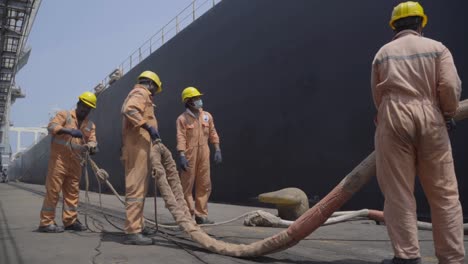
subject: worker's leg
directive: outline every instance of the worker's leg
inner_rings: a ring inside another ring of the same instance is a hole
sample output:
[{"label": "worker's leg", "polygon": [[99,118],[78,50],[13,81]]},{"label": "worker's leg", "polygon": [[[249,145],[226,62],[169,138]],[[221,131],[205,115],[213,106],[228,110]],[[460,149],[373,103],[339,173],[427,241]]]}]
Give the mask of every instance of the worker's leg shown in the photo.
[{"label": "worker's leg", "polygon": [[[433,227],[433,234],[436,254],[440,264],[460,264],[464,263],[465,252],[464,245],[463,222],[462,208],[459,199],[458,186],[454,168],[450,140],[444,123],[441,117],[431,122],[428,126],[424,127],[426,135],[420,143],[419,150],[418,169],[421,183],[431,208],[431,215]],[[427,113],[426,118],[433,117]]]},{"label": "worker's leg", "polygon": [[52,149],[50,158],[48,166],[48,171],[45,184],[46,192],[43,203],[40,215],[40,226],[47,226],[55,223],[55,211],[64,179],[65,174],[63,164],[59,157],[54,153],[54,149]]},{"label": "worker's leg", "polygon": [[195,215],[201,217],[208,217],[208,201],[212,190],[211,186],[210,169],[210,151],[208,145],[199,147],[198,158],[198,163],[195,180]]},{"label": "worker's leg", "polygon": [[62,188],[63,194],[63,204],[62,219],[65,227],[69,226],[75,223],[77,219],[77,213],[79,198],[79,184],[81,176],[81,172],[82,172],[80,164],[77,162],[70,170],[70,172],[65,176]]},{"label": "worker's leg", "polygon": [[[161,164],[165,171],[165,175],[167,176],[168,182],[171,187],[174,191],[174,193],[183,193],[183,189],[182,189],[178,170],[177,169],[176,164],[169,149],[161,143],[159,146],[159,151],[161,158]],[[187,205],[186,201],[184,197],[179,197],[175,197],[179,205],[185,208]],[[187,216],[190,217],[189,210],[183,212],[187,212]]]},{"label": "worker's leg", "polygon": [[197,157],[198,147],[194,147],[196,148],[191,148],[186,150],[185,154],[187,159],[189,163],[189,166],[186,171],[181,170],[180,174],[180,178],[182,187],[187,205],[191,214],[194,215],[195,211],[195,205],[193,197],[193,189],[196,175],[195,174],[197,166],[198,166],[197,161]]},{"label": "worker's leg", "polygon": [[412,144],[412,140],[414,136],[414,125],[410,117],[406,116],[400,116],[399,105],[392,102],[385,102],[389,105],[381,107],[382,113],[379,114],[378,126],[376,131],[375,142],[376,156],[377,178],[380,188],[385,198],[384,209],[384,215],[388,233],[391,239],[395,257],[406,259],[414,259],[420,257],[417,228],[416,202],[414,196],[414,184],[416,171],[415,150]]},{"label": "worker's leg", "polygon": [[144,201],[147,193],[147,184],[149,171],[148,168],[149,152],[150,148],[149,143],[143,139],[131,141],[123,147],[123,156],[125,167],[126,203],[126,213],[125,232],[128,234],[140,233],[142,230]]}]

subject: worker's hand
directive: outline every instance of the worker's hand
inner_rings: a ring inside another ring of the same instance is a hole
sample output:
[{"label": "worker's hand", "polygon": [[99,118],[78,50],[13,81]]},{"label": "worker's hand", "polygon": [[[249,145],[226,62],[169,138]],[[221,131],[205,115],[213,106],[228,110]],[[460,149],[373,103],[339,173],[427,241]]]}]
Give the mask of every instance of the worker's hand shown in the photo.
[{"label": "worker's hand", "polygon": [[100,168],[95,172],[97,177],[101,182],[105,183],[109,178],[109,174],[104,169]]},{"label": "worker's hand", "polygon": [[155,141],[159,139],[160,141],[160,136],[158,131],[154,127],[150,126],[148,131],[153,142],[154,141]]},{"label": "worker's hand", "polygon": [[93,155],[97,153],[98,152],[97,143],[95,142],[88,142],[85,146],[90,155]]},{"label": "worker's hand", "polygon": [[456,128],[456,123],[454,119],[452,118],[448,119],[445,120],[445,121],[447,129],[449,132],[455,130]]},{"label": "worker's hand", "polygon": [[217,150],[216,151],[214,155],[214,160],[215,164],[220,164],[222,161],[222,157],[221,150],[219,149]]},{"label": "worker's hand", "polygon": [[156,128],[147,124],[144,124],[142,127],[147,130],[150,135],[152,141],[154,141],[158,139],[160,139],[160,137],[159,133]]},{"label": "worker's hand", "polygon": [[81,131],[77,129],[70,129],[69,134],[70,135],[75,138],[83,138],[83,135]]},{"label": "worker's hand", "polygon": [[186,155],[181,154],[180,157],[180,166],[182,170],[187,171],[187,170],[189,167],[189,163],[186,157],[184,156]]}]

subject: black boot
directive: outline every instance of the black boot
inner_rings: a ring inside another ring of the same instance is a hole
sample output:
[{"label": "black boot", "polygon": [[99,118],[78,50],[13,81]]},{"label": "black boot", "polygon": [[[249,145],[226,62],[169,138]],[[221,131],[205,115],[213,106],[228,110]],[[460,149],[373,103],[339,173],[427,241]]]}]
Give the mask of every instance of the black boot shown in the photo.
[{"label": "black boot", "polygon": [[156,234],[156,230],[152,228],[146,226],[142,229],[141,233],[142,235],[147,236],[151,236],[155,234]]},{"label": "black boot", "polygon": [[422,264],[421,258],[408,259],[404,259],[396,257],[392,258],[394,259],[387,259],[382,261],[381,264]]},{"label": "black boot", "polygon": [[65,230],[76,231],[80,232],[82,231],[86,231],[87,229],[87,227],[83,225],[78,221],[80,220],[76,220],[73,224],[70,225],[65,227]]},{"label": "black boot", "polygon": [[140,233],[135,233],[137,234],[128,234],[126,235],[126,239],[124,242],[124,244],[131,245],[151,245],[153,244],[153,240],[150,238],[144,236]]},{"label": "black boot", "polygon": [[55,224],[49,224],[51,225],[43,226],[38,226],[40,227],[36,230],[39,232],[48,233],[59,233],[64,232],[64,231],[63,227],[60,227]]},{"label": "black boot", "polygon": [[214,224],[214,221],[209,220],[207,217],[203,217],[195,216],[195,220],[198,225],[205,224]]}]

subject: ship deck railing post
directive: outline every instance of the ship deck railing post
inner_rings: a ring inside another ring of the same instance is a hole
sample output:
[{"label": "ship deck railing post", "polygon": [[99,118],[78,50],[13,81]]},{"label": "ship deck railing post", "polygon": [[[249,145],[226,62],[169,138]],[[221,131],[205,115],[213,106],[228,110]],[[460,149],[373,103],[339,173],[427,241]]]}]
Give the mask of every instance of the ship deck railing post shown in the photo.
[{"label": "ship deck railing post", "polygon": [[192,3],[192,22],[195,21],[195,2],[197,1],[194,0]]},{"label": "ship deck railing post", "polygon": [[163,27],[161,31],[161,45],[164,44],[164,28],[166,27]]}]

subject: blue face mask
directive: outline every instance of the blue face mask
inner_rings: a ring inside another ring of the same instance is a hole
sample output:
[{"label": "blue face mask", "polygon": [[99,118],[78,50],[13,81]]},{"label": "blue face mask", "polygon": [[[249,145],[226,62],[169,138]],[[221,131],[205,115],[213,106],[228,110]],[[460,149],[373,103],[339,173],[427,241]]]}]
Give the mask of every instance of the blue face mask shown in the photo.
[{"label": "blue face mask", "polygon": [[203,107],[203,102],[200,98],[199,100],[197,100],[193,102],[194,106],[195,107],[193,108],[200,109]]}]

